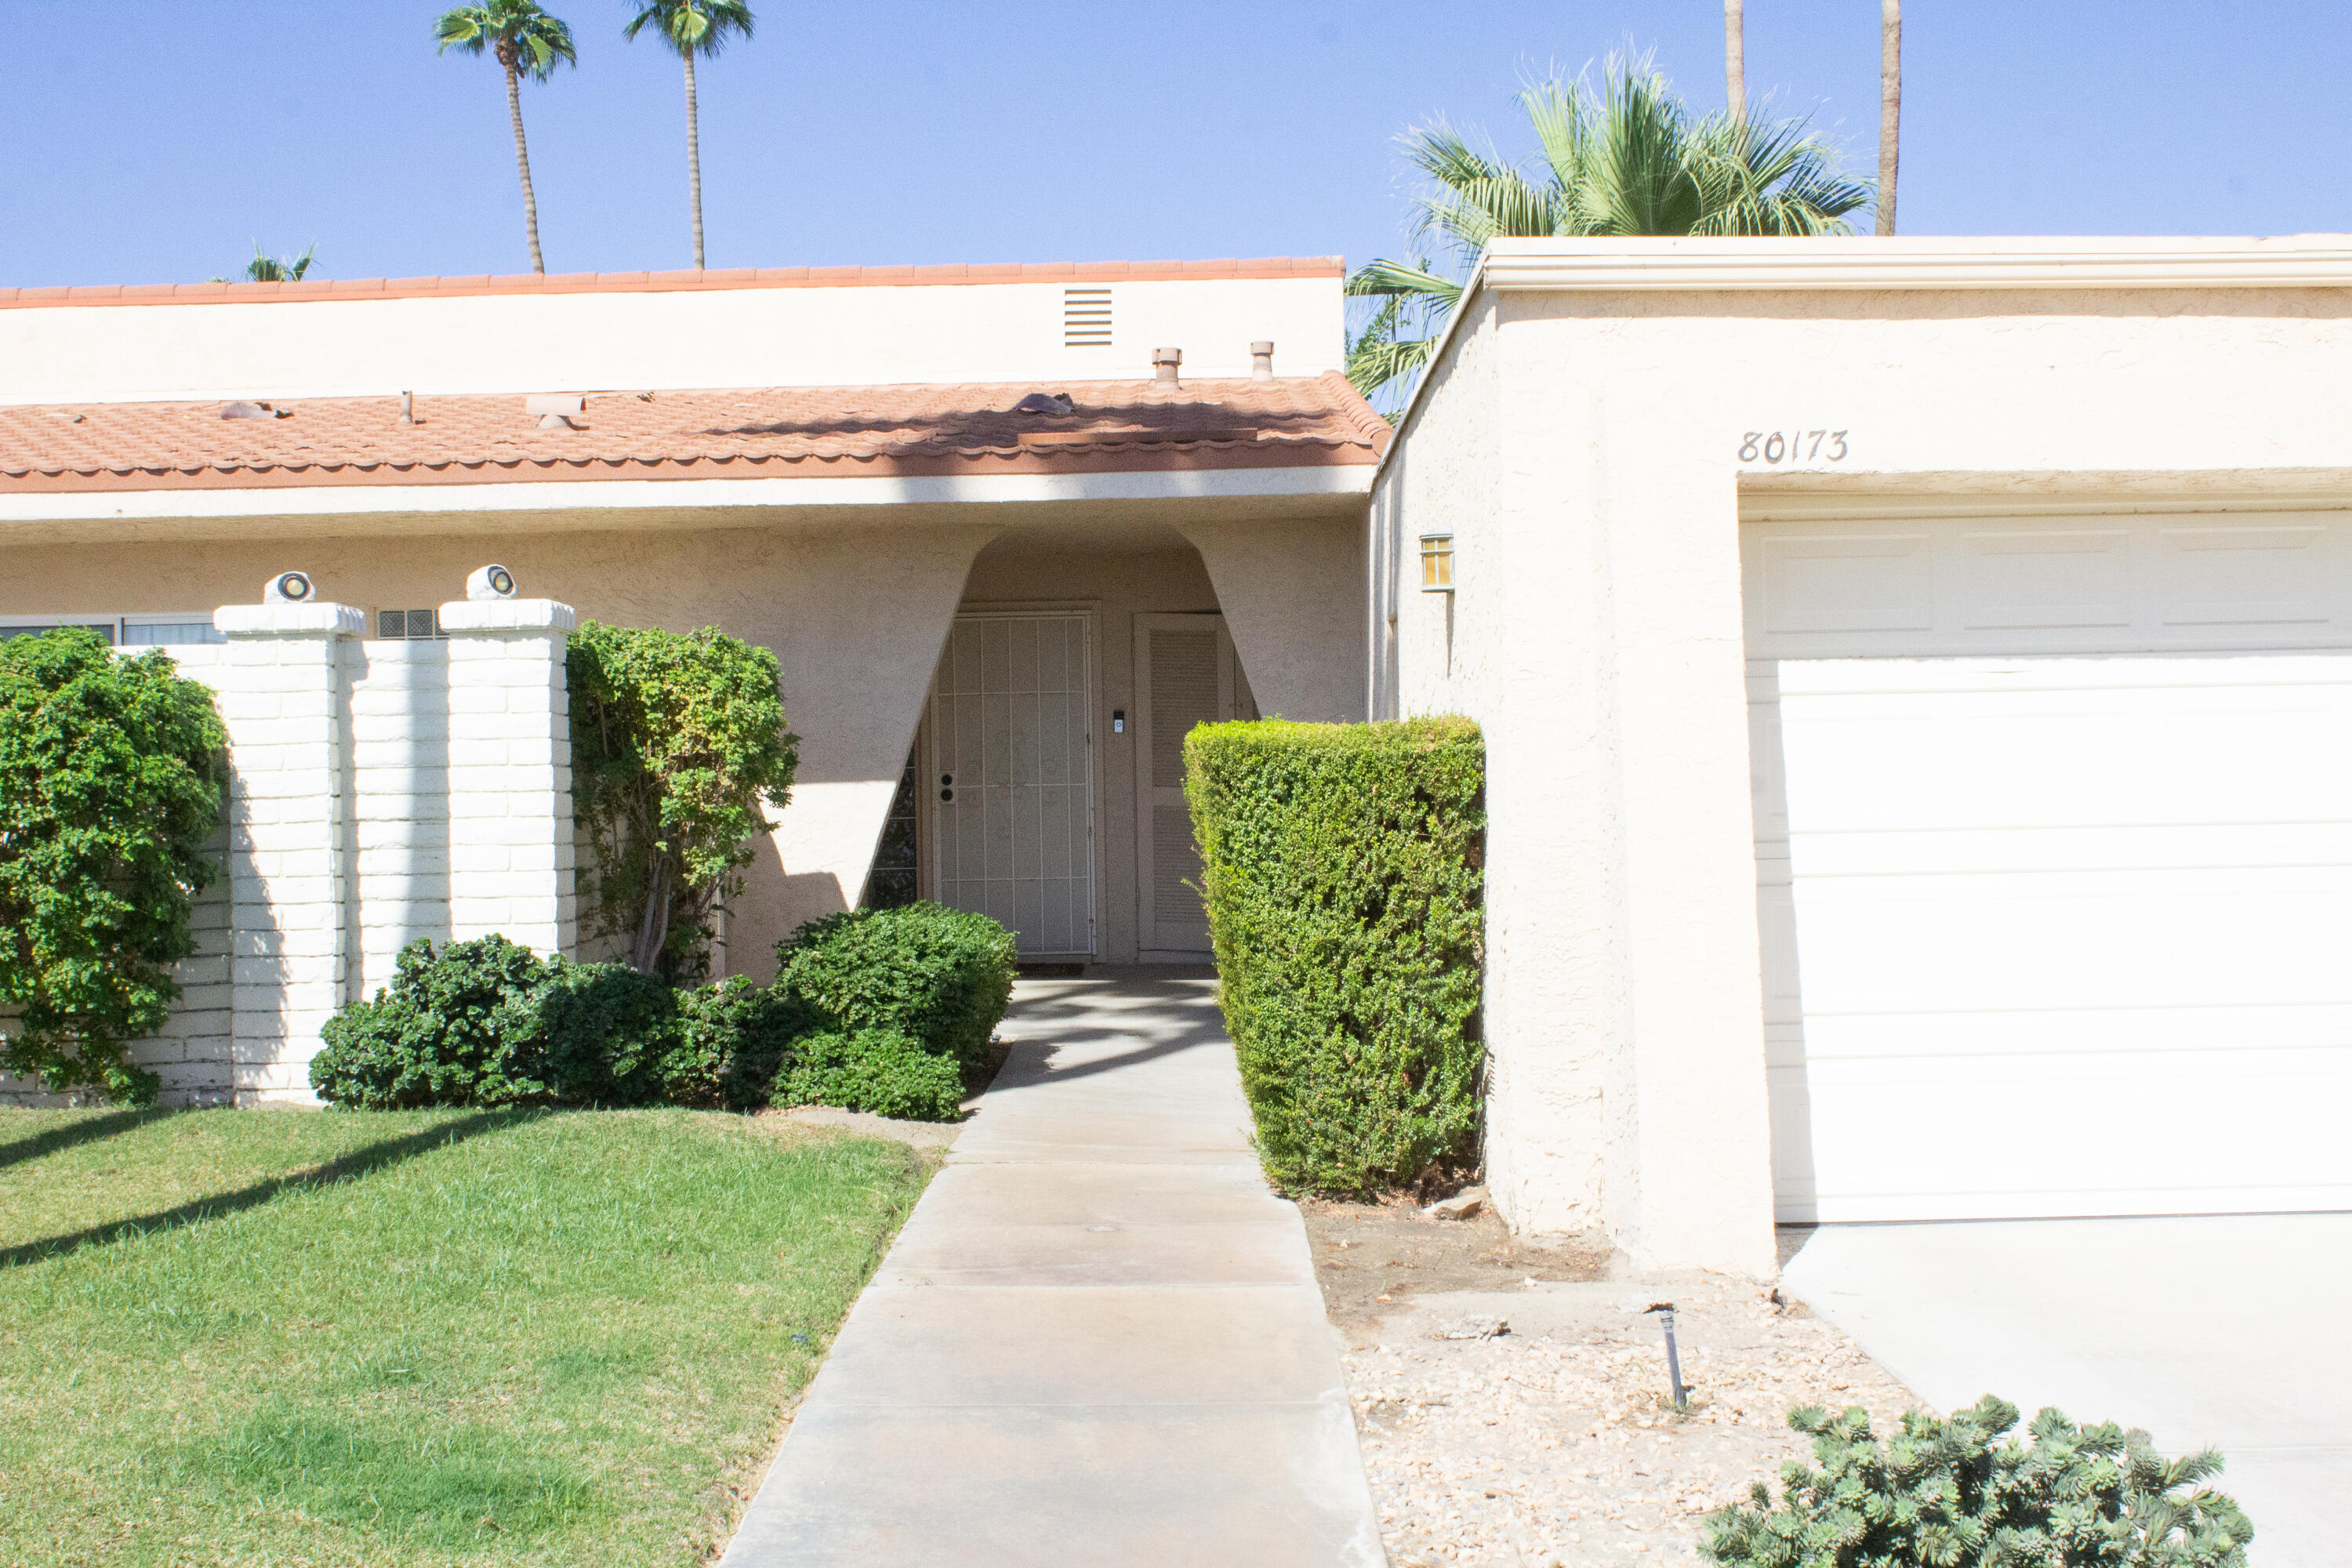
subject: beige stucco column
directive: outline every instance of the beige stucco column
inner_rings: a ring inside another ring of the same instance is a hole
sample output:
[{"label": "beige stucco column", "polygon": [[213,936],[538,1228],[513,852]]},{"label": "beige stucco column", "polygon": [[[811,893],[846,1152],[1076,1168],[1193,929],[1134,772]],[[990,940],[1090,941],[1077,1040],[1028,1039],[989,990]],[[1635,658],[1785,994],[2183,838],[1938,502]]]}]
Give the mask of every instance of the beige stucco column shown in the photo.
[{"label": "beige stucco column", "polygon": [[1360,721],[1365,717],[1364,528],[1358,517],[1261,523],[1188,524],[1180,528],[1202,556],[1261,713],[1302,721]]},{"label": "beige stucco column", "polygon": [[875,531],[846,529],[785,535],[773,543],[787,559],[785,571],[770,577],[782,590],[741,616],[744,635],[778,653],[788,721],[800,740],[798,769],[789,807],[777,816],[770,846],[750,869],[753,890],[728,928],[728,969],[762,981],[774,972],[773,946],[801,922],[852,907],[859,897],[937,663],[973,560],[1001,524]]}]

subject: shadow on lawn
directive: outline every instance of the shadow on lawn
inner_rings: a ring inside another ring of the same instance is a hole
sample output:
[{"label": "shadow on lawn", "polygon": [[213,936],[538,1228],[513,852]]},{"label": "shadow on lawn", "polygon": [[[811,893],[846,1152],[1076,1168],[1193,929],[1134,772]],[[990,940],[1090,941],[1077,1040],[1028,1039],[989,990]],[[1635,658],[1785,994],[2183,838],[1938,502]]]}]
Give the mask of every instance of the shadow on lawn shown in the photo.
[{"label": "shadow on lawn", "polygon": [[0,1170],[87,1142],[110,1137],[183,1113],[175,1109],[121,1110],[81,1120],[0,1146]]},{"label": "shadow on lawn", "polygon": [[254,1208],[288,1194],[355,1180],[417,1156],[540,1117],[542,1113],[531,1110],[481,1111],[407,1135],[362,1147],[330,1162],[257,1183],[240,1191],[196,1199],[171,1209],[0,1249],[0,1269],[35,1263],[128,1237],[176,1227]]}]

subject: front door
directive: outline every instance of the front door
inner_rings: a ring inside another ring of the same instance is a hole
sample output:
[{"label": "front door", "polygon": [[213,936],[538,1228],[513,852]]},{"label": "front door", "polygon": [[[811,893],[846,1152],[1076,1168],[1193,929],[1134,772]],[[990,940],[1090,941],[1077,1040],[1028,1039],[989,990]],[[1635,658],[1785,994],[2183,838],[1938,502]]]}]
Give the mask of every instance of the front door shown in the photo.
[{"label": "front door", "polygon": [[1206,954],[1211,947],[1207,919],[1199,890],[1202,867],[1183,791],[1182,745],[1185,736],[1198,724],[1255,716],[1255,706],[1222,616],[1214,614],[1152,614],[1136,617],[1135,668],[1139,946],[1143,957]]},{"label": "front door", "polygon": [[1013,931],[1022,955],[1087,956],[1095,952],[1090,619],[1084,612],[962,616],[953,625],[934,681],[929,730],[930,759],[923,784],[934,805],[933,889],[939,902],[988,915]]}]

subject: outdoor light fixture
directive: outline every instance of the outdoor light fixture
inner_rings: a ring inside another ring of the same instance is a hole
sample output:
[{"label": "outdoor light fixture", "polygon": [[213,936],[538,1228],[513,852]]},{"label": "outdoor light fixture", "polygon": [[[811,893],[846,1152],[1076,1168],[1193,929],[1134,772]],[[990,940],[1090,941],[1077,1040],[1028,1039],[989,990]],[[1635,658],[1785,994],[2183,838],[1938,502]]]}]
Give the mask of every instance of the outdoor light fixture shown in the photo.
[{"label": "outdoor light fixture", "polygon": [[477,602],[510,599],[516,596],[518,590],[516,583],[509,569],[500,564],[491,564],[477,570],[469,575],[466,585],[467,600]]},{"label": "outdoor light fixture", "polygon": [[1672,1403],[1678,1412],[1688,1408],[1688,1390],[1682,1378],[1675,1333],[1675,1308],[1673,1302],[1654,1303],[1645,1310],[1645,1315],[1655,1314],[1659,1319],[1663,1331]]},{"label": "outdoor light fixture", "polygon": [[281,604],[299,604],[310,602],[315,594],[313,584],[307,574],[299,572],[287,572],[273,577],[265,587],[265,602]]},{"label": "outdoor light fixture", "polygon": [[1452,593],[1454,587],[1453,566],[1453,536],[1449,533],[1431,533],[1419,536],[1422,570],[1422,591],[1431,593]]}]

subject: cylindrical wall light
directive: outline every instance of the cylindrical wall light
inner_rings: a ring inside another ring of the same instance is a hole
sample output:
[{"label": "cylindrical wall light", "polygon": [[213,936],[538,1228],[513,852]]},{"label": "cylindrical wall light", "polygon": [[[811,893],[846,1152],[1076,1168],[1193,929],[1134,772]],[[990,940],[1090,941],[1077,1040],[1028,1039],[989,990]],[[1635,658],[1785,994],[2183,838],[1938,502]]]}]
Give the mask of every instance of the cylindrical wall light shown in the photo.
[{"label": "cylindrical wall light", "polygon": [[1450,533],[1429,533],[1419,536],[1422,570],[1422,591],[1431,593],[1450,593],[1454,591],[1453,537]]}]

